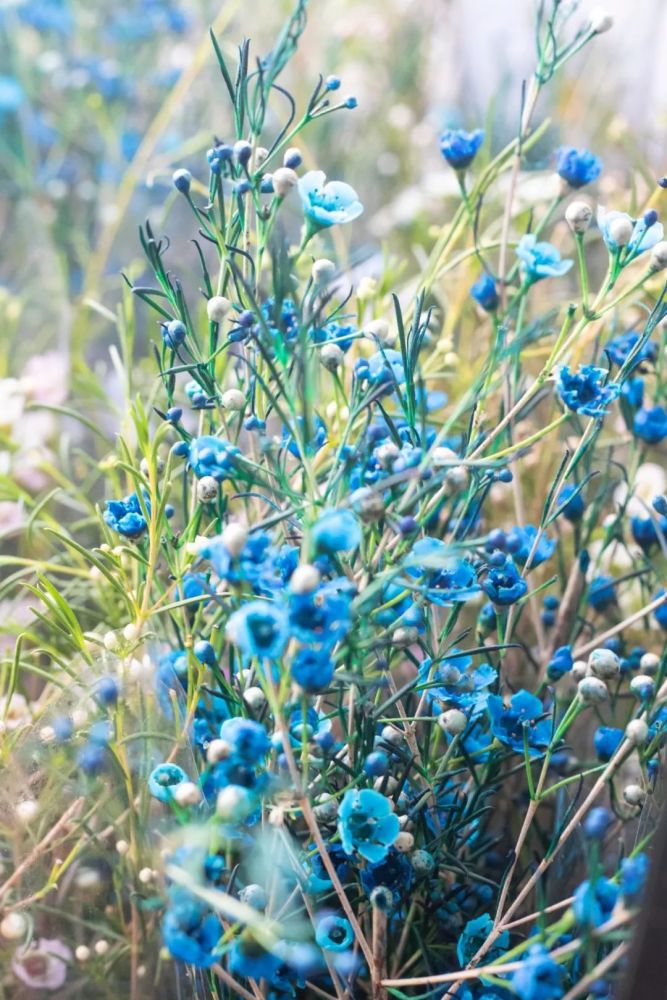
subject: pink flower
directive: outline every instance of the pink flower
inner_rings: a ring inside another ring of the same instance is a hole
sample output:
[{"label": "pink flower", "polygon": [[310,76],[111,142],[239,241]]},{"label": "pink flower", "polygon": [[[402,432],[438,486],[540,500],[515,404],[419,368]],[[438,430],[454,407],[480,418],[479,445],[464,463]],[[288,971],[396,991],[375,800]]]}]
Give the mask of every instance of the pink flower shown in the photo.
[{"label": "pink flower", "polygon": [[67,397],[67,385],[69,369],[67,357],[59,352],[54,351],[31,357],[24,368],[20,381],[26,396],[35,401],[55,405],[63,404]]},{"label": "pink flower", "polygon": [[58,939],[45,939],[41,938],[27,949],[18,949],[12,960],[12,969],[15,975],[25,984],[33,989],[41,989],[54,990],[58,989],[64,984],[67,974],[67,963],[72,960],[72,951]]}]

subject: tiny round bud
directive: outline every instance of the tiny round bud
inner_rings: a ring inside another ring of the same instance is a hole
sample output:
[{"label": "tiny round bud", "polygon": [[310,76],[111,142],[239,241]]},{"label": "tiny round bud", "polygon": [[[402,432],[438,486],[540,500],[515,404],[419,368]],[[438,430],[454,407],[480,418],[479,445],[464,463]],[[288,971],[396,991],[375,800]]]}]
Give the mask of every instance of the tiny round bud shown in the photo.
[{"label": "tiny round bud", "polygon": [[289,583],[290,590],[296,594],[303,594],[310,593],[316,589],[319,585],[321,577],[319,572],[315,566],[309,564],[305,564],[297,567],[290,578]]},{"label": "tiny round bud", "polygon": [[75,956],[78,961],[83,963],[89,960],[91,954],[90,950],[87,946],[83,945],[78,945],[75,950]]},{"label": "tiny round bud", "polygon": [[321,286],[328,284],[333,280],[336,272],[336,266],[334,262],[325,258],[322,258],[314,261],[311,271],[312,280],[316,285]]},{"label": "tiny round bud", "polygon": [[221,535],[221,539],[224,546],[232,557],[238,557],[243,550],[246,544],[248,536],[248,531],[244,526],[236,522],[232,522],[225,526]]},{"label": "tiny round bud", "polygon": [[230,785],[219,792],[216,802],[216,810],[218,815],[223,821],[234,822],[239,822],[245,819],[255,808],[254,798],[248,790],[240,786]]},{"label": "tiny round bud", "polygon": [[232,747],[225,740],[219,739],[214,739],[209,744],[206,751],[207,761],[212,764],[217,763],[229,757],[232,751]]},{"label": "tiny round bud", "polygon": [[370,522],[378,520],[384,515],[385,509],[384,499],[382,495],[379,491],[375,491],[367,487],[361,487],[354,492],[351,496],[351,503],[354,510],[361,518],[365,522]]},{"label": "tiny round bud", "polygon": [[640,700],[645,701],[651,698],[655,690],[655,683],[652,676],[643,674],[638,674],[630,681],[630,691]]},{"label": "tiny round bud", "polygon": [[205,476],[198,480],[196,488],[197,498],[200,503],[207,503],[217,499],[219,492],[219,485],[216,479],[211,476]]},{"label": "tiny round bud", "polygon": [[375,457],[383,469],[390,469],[394,461],[400,456],[400,451],[397,445],[393,442],[386,442],[379,446],[375,451]]},{"label": "tiny round bud", "polygon": [[123,630],[123,635],[125,639],[129,642],[134,642],[139,638],[140,634],[140,630],[138,626],[134,623],[128,623]]},{"label": "tiny round bud", "polygon": [[282,198],[286,197],[289,193],[298,183],[298,176],[292,168],[284,166],[277,169],[272,176],[274,191],[277,197]]},{"label": "tiny round bud", "polygon": [[597,677],[593,676],[586,676],[578,684],[578,693],[584,703],[589,704],[598,704],[604,702],[608,697],[608,690],[604,681]]},{"label": "tiny round bud", "polygon": [[232,388],[225,391],[221,396],[221,403],[224,409],[236,412],[242,412],[245,407],[245,397],[242,391],[236,388]]},{"label": "tiny round bud", "polygon": [[435,860],[432,855],[427,851],[419,849],[413,852],[410,858],[413,868],[417,874],[429,874],[435,869]]},{"label": "tiny round bud", "polygon": [[655,272],[663,270],[667,267],[667,241],[662,240],[655,244],[651,250],[649,264],[651,271]]},{"label": "tiny round bud", "polygon": [[257,686],[251,686],[243,692],[243,699],[244,701],[252,711],[258,711],[263,707],[266,702],[266,697],[262,689]]},{"label": "tiny round bud", "polygon": [[406,648],[418,641],[419,633],[417,627],[413,626],[402,626],[393,631],[391,638],[392,644],[400,648]]},{"label": "tiny round bud", "polygon": [[660,662],[660,658],[655,653],[647,652],[641,657],[640,664],[640,669],[643,674],[651,675],[657,672]]},{"label": "tiny round bud", "polygon": [[397,337],[397,332],[391,329],[387,320],[381,318],[372,321],[365,325],[363,333],[374,340],[378,340],[383,346],[391,347],[395,344]]},{"label": "tiny round bud", "polygon": [[26,934],[28,927],[28,923],[24,915],[17,912],[10,912],[4,917],[0,923],[0,934],[4,939],[13,941],[21,939]]},{"label": "tiny round bud", "polygon": [[148,884],[153,881],[154,877],[154,871],[149,867],[145,867],[139,870],[138,876],[139,880],[142,884]]},{"label": "tiny round bud", "polygon": [[267,904],[267,897],[265,889],[261,885],[251,883],[242,888],[239,893],[239,900],[245,904],[257,910],[263,910]]},{"label": "tiny round bud", "polygon": [[444,484],[449,493],[457,493],[462,491],[467,486],[469,477],[467,469],[460,465],[449,468],[445,476]]},{"label": "tiny round bud", "polygon": [[396,839],[393,845],[395,849],[401,853],[408,853],[413,849],[414,843],[414,837],[412,833],[403,830]]},{"label": "tiny round bud", "polygon": [[571,673],[573,680],[577,682],[579,681],[588,675],[588,667],[586,662],[582,660],[576,660],[573,664]]},{"label": "tiny round bud", "polygon": [[260,165],[268,158],[269,152],[267,148],[262,146],[258,146],[255,150],[255,164]]},{"label": "tiny round bud", "polygon": [[16,814],[18,818],[24,825],[28,825],[35,819],[39,812],[39,804],[33,799],[26,799],[19,802],[16,806]]},{"label": "tiny round bud", "polygon": [[337,343],[325,343],[319,353],[319,359],[324,368],[331,372],[335,372],[343,362],[344,358],[344,353]]},{"label": "tiny round bud", "polygon": [[398,787],[398,782],[396,778],[390,775],[388,776],[380,776],[375,779],[373,783],[373,788],[377,791],[383,791],[384,794],[391,795]]},{"label": "tiny round bud", "polygon": [[225,296],[214,296],[207,301],[206,309],[209,321],[217,323],[222,322],[231,308],[232,304]]},{"label": "tiny round bud", "polygon": [[392,725],[385,725],[381,732],[381,739],[386,743],[388,743],[394,746],[398,746],[403,741],[404,735],[401,730]]},{"label": "tiny round bud", "polygon": [[250,143],[244,140],[238,140],[233,147],[233,151],[237,162],[242,165],[246,165],[249,161],[252,154],[252,147]]},{"label": "tiny round bud", "polygon": [[122,856],[126,855],[129,850],[129,844],[125,839],[121,839],[116,842],[115,847],[116,851]]},{"label": "tiny round bud", "polygon": [[630,242],[634,229],[632,221],[627,217],[623,215],[613,220],[609,226],[609,234],[614,243],[619,247],[624,247]]},{"label": "tiny round bud", "polygon": [[370,895],[371,906],[381,912],[385,912],[391,909],[393,905],[394,899],[391,889],[382,885],[374,887]]},{"label": "tiny round bud", "polygon": [[338,804],[336,799],[323,795],[318,798],[317,804],[314,807],[314,813],[319,822],[334,822],[338,813]]},{"label": "tiny round bud", "polygon": [[566,221],[574,233],[579,234],[583,233],[588,229],[592,219],[592,210],[589,204],[581,200],[575,200],[568,205],[565,214]]},{"label": "tiny round bud", "polygon": [[303,159],[300,150],[295,147],[290,147],[285,152],[283,158],[283,165],[294,170],[298,168],[301,164]]},{"label": "tiny round bud", "polygon": [[56,734],[54,728],[51,726],[45,726],[40,729],[39,734],[40,739],[43,743],[48,744],[55,742]]},{"label": "tiny round bud", "polygon": [[180,192],[184,194],[189,194],[192,178],[191,172],[184,168],[176,170],[173,174],[172,179],[175,188]]},{"label": "tiny round bud", "polygon": [[445,732],[451,735],[457,735],[465,730],[467,723],[467,718],[465,714],[458,709],[449,709],[438,716],[437,722],[441,729]]},{"label": "tiny round bud", "polygon": [[642,804],[646,798],[646,793],[642,787],[637,784],[627,784],[623,790],[623,796],[625,801],[632,806],[638,806]]},{"label": "tiny round bud", "polygon": [[627,725],[625,731],[625,737],[638,747],[645,743],[648,736],[648,724],[642,719],[633,719]]},{"label": "tiny round bud", "polygon": [[105,939],[101,939],[96,941],[94,945],[94,949],[95,953],[99,956],[103,956],[107,954],[109,950],[109,943]]},{"label": "tiny round bud", "polygon": [[458,457],[452,449],[442,446],[437,446],[431,453],[431,464],[436,468],[452,466],[452,462],[458,461]]},{"label": "tiny round bud", "polygon": [[137,966],[136,972],[137,978],[142,979],[146,976],[147,969],[145,965],[141,964]]},{"label": "tiny round bud", "polygon": [[119,640],[117,635],[112,631],[108,631],[103,637],[103,644],[106,650],[113,651],[117,649],[119,645]]},{"label": "tiny round bud", "polygon": [[602,7],[595,7],[590,15],[590,30],[596,34],[605,33],[613,27],[614,20],[612,15]]},{"label": "tiny round bud", "polygon": [[183,808],[197,805],[202,799],[200,788],[193,782],[186,781],[178,785],[174,792],[174,798],[177,804]]},{"label": "tiny round bud", "polygon": [[604,680],[612,679],[618,676],[620,672],[620,661],[618,656],[611,650],[604,648],[599,648],[591,652],[588,661],[588,666],[590,670],[595,676]]},{"label": "tiny round bud", "polygon": [[377,280],[369,276],[361,278],[357,288],[357,297],[360,301],[371,299],[376,295],[378,288]]}]

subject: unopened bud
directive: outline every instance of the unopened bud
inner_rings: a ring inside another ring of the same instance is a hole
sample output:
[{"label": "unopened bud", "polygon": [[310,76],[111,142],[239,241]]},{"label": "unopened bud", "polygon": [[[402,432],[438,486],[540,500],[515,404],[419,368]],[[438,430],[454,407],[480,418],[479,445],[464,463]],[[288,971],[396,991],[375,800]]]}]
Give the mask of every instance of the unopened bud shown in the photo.
[{"label": "unopened bud", "polygon": [[568,224],[574,233],[580,234],[585,232],[589,227],[592,217],[592,209],[587,203],[581,200],[575,200],[569,204],[566,210],[565,217]]}]

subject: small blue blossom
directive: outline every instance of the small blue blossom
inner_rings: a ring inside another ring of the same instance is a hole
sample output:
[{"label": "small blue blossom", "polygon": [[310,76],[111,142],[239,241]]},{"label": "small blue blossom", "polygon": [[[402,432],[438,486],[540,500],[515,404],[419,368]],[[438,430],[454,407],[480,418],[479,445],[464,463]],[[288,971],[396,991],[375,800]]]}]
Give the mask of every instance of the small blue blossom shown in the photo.
[{"label": "small blue blossom", "polygon": [[568,484],[562,487],[557,497],[556,503],[558,508],[562,508],[561,513],[568,521],[575,522],[581,520],[585,511],[585,502],[583,498],[582,491],[579,487],[573,484]]},{"label": "small blue blossom", "polygon": [[533,283],[541,279],[552,277],[560,277],[566,274],[574,264],[571,259],[562,260],[558,249],[550,243],[542,241],[538,242],[537,237],[533,234],[526,234],[521,239],[515,251],[521,262],[524,280],[529,283]]},{"label": "small blue blossom", "polygon": [[615,602],[616,598],[613,578],[601,575],[594,578],[590,584],[587,598],[589,605],[597,611],[601,611]]},{"label": "small blue blossom", "polygon": [[481,584],[482,589],[493,603],[500,606],[512,605],[525,596],[528,590],[527,582],[521,576],[514,562],[510,556],[506,556],[502,564],[491,566]]},{"label": "small blue blossom", "polygon": [[558,369],[556,377],[556,389],[559,397],[565,406],[572,411],[595,418],[602,417],[608,412],[607,407],[620,395],[620,386],[613,382],[603,384],[607,374],[606,370],[590,365],[581,365],[576,372],[572,372],[566,364]]},{"label": "small blue blossom", "polygon": [[308,693],[314,693],[326,689],[331,682],[334,672],[334,663],[327,648],[311,648],[303,645],[296,653],[290,667],[290,672],[294,681]]},{"label": "small blue blossom", "polygon": [[555,650],[549,663],[547,669],[547,674],[550,680],[555,681],[561,679],[564,675],[572,670],[573,664],[573,660],[571,646],[566,645],[560,647]]},{"label": "small blue blossom", "polygon": [[521,962],[520,968],[513,973],[510,980],[513,992],[523,1000],[560,1000],[563,995],[563,969],[551,957],[549,953],[543,945],[538,944],[532,946],[525,955]]},{"label": "small blue blossom", "polygon": [[311,530],[311,538],[316,549],[327,554],[352,551],[360,545],[362,536],[361,527],[358,519],[352,511],[345,509],[328,508],[321,513]]},{"label": "small blue blossom", "polygon": [[247,603],[231,615],[226,626],[226,637],[237,645],[245,657],[250,658],[256,657],[261,658],[276,659],[281,656],[287,644],[289,637],[287,611],[282,605],[258,600]]},{"label": "small blue blossom", "polygon": [[344,850],[349,856],[356,852],[372,863],[377,863],[383,860],[400,832],[399,818],[393,813],[390,801],[378,792],[370,789],[352,790],[346,792],[340,805],[338,816],[338,828]]},{"label": "small blue blossom", "polygon": [[209,436],[204,436],[193,438],[189,447],[189,462],[197,478],[210,476],[219,481],[229,478],[234,472],[236,458],[240,453],[239,448],[220,438]]},{"label": "small blue blossom", "polygon": [[271,952],[264,949],[250,934],[236,938],[231,949],[229,959],[229,970],[234,974],[246,978],[251,978],[259,981],[263,979],[272,984],[279,970],[283,964],[283,960]]},{"label": "small blue blossom", "polygon": [[496,695],[490,695],[488,701],[488,709],[491,722],[491,731],[499,741],[520,753],[524,753],[524,733],[526,734],[530,755],[538,755],[550,744],[552,728],[550,718],[541,718],[545,712],[540,699],[524,690],[522,690],[511,697],[510,707],[505,705],[502,698]]},{"label": "small blue blossom", "polygon": [[606,878],[598,878],[595,882],[585,881],[576,889],[574,896],[573,909],[577,922],[581,925],[587,927],[598,927],[607,922],[610,918],[619,895],[619,890],[617,886]]},{"label": "small blue blossom", "polygon": [[649,860],[646,854],[641,853],[632,858],[624,858],[620,863],[621,879],[621,890],[624,896],[632,905],[636,904],[645,884],[649,868]]},{"label": "small blue blossom", "polygon": [[598,157],[586,150],[578,150],[572,146],[562,146],[557,151],[557,162],[556,169],[558,174],[571,188],[578,189],[596,180],[602,171],[602,162]]},{"label": "small blue blossom", "polygon": [[[483,944],[493,929],[494,925],[493,917],[486,913],[474,919],[467,922],[458,940],[456,952],[460,967],[464,968]],[[497,937],[495,942],[485,955],[485,961],[491,965],[503,952],[509,944],[510,938],[509,932],[505,930]]]},{"label": "small blue blossom", "polygon": [[[620,367],[624,365],[639,343],[643,339],[641,334],[632,330],[616,336],[605,345],[605,351],[613,362]],[[658,346],[648,339],[637,352],[633,358],[631,370],[646,362],[654,362],[658,354]]]},{"label": "small blue blossom", "polygon": [[593,737],[594,747],[599,760],[605,762],[609,761],[620,745],[624,737],[624,731],[620,728],[605,726],[601,726],[596,729]]},{"label": "small blue blossom", "polygon": [[365,865],[360,874],[361,884],[366,894],[369,898],[377,887],[387,888],[392,895],[394,906],[398,906],[408,895],[415,880],[415,870],[406,856],[392,847],[382,861]]},{"label": "small blue blossom", "polygon": [[485,133],[481,128],[470,132],[460,129],[448,129],[440,136],[440,150],[447,163],[455,169],[460,170],[467,168],[472,162],[484,141]]},{"label": "small blue blossom", "polygon": [[[505,546],[519,565],[524,565],[527,561],[538,535],[538,529],[531,524],[524,527],[516,526],[507,533]],[[535,568],[550,558],[556,550],[557,544],[556,540],[551,539],[542,531],[531,561],[531,568]]]},{"label": "small blue blossom", "polygon": [[184,782],[189,780],[184,770],[178,765],[171,763],[163,763],[154,768],[148,779],[148,788],[151,795],[163,803],[173,802],[174,790]]},{"label": "small blue blossom", "polygon": [[[124,536],[133,539],[139,538],[147,529],[147,523],[143,513],[136,493],[132,493],[121,500],[106,500],[107,508],[103,514],[105,522],[111,529]],[[150,504],[145,499],[145,507],[150,516]]]},{"label": "small blue blossom", "polygon": [[289,622],[291,634],[305,644],[317,644],[324,648],[329,648],[346,636],[352,623],[351,601],[354,595],[354,587],[346,577],[340,577],[326,582],[310,593],[300,594],[290,593],[288,600]]},{"label": "small blue blossom", "polygon": [[209,968],[219,959],[215,949],[222,935],[222,926],[217,916],[184,890],[172,890],[172,897],[162,923],[162,937],[167,948],[173,957],[198,968]]},{"label": "small blue blossom", "polygon": [[263,761],[270,749],[271,745],[269,738],[263,725],[253,720],[238,717],[225,720],[220,728],[219,736],[231,749],[231,756],[237,761],[250,766],[256,766]]},{"label": "small blue blossom", "polygon": [[633,425],[633,433],[642,440],[650,444],[657,444],[663,441],[667,435],[667,410],[662,406],[658,405],[651,408],[640,408],[634,416]]},{"label": "small blue blossom", "polygon": [[420,581],[419,589],[423,591],[430,602],[442,606],[448,606],[453,603],[464,602],[476,596],[480,590],[475,569],[470,561],[454,556],[449,546],[439,539],[429,537],[420,539],[413,546],[407,571],[409,576]]},{"label": "small blue blossom", "polygon": [[496,283],[492,277],[485,272],[472,286],[470,290],[470,295],[485,311],[492,312],[496,310],[500,300]]},{"label": "small blue blossom", "polygon": [[350,222],[362,214],[363,208],[354,189],[349,185],[340,181],[326,182],[326,175],[321,171],[310,171],[298,179],[298,188],[307,222],[312,231]]},{"label": "small blue blossom", "polygon": [[[667,630],[667,600],[666,600],[654,610],[654,616],[659,625],[665,630]],[[656,592],[654,600],[660,597],[664,597],[667,593],[666,588],[661,588]]]},{"label": "small blue blossom", "polygon": [[320,918],[317,923],[315,938],[318,945],[328,951],[339,952],[344,951],[350,947],[354,940],[353,930],[348,920],[340,916],[332,914]]},{"label": "small blue blossom", "polygon": [[630,525],[632,536],[636,543],[647,553],[654,546],[660,544],[660,536],[664,542],[667,537],[667,517],[656,517],[635,515],[630,518]]},{"label": "small blue blossom", "polygon": [[432,667],[430,659],[423,662],[419,671],[420,681],[423,681],[416,690],[424,692],[427,702],[440,711],[446,706],[459,708],[471,718],[475,718],[485,710],[488,699],[488,689],[497,682],[497,670],[487,662],[472,670],[473,661],[471,656],[457,656],[461,651],[453,647],[441,662]]},{"label": "small blue blossom", "polygon": [[618,220],[626,220],[634,227],[631,238],[625,251],[636,256],[650,249],[663,239],[664,234],[663,225],[655,221],[648,227],[643,219],[637,220],[625,213],[618,211],[608,211],[599,205],[597,213],[597,221],[605,243],[610,252],[616,252],[621,249],[614,239],[610,229],[611,225]]}]

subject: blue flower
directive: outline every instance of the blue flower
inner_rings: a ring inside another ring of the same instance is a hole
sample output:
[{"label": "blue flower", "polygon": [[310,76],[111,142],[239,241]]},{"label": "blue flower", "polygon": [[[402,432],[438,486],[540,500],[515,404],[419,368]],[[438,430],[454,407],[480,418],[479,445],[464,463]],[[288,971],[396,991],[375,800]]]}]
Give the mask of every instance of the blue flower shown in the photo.
[{"label": "blue flower", "polygon": [[515,250],[522,263],[522,270],[525,281],[532,283],[543,278],[564,276],[574,264],[572,260],[562,260],[559,252],[555,246],[547,242],[539,242],[534,234],[525,234]]},{"label": "blue flower", "polygon": [[264,979],[271,983],[275,978],[279,970],[283,964],[283,960],[269,951],[265,950],[252,934],[246,931],[234,941],[229,956],[229,971],[244,978],[251,978],[257,981]]},{"label": "blue flower", "polygon": [[299,179],[298,188],[308,226],[314,232],[321,228],[327,228],[337,224],[343,224],[352,221],[362,214],[363,208],[354,189],[349,185],[340,181],[331,181],[326,184],[326,175],[321,171],[310,171]]},{"label": "blue flower", "polygon": [[621,390],[621,397],[633,410],[637,410],[642,407],[644,398],[644,389],[645,383],[643,377],[634,377],[624,381]]},{"label": "blue flower", "polygon": [[386,348],[373,354],[368,358],[361,358],[355,365],[355,374],[359,379],[368,381],[373,385],[384,385],[390,390],[405,382],[405,374],[402,356],[400,352],[390,348]]},{"label": "blue flower", "polygon": [[601,575],[594,578],[591,582],[589,587],[587,600],[590,606],[597,611],[601,611],[610,605],[614,603],[616,598],[613,578]]},{"label": "blue flower", "polygon": [[621,872],[621,889],[624,896],[631,904],[635,904],[644,886],[648,874],[649,864],[649,860],[646,854],[641,853],[632,858],[624,858],[621,862],[620,868]]},{"label": "blue flower", "polygon": [[319,918],[317,925],[315,938],[318,945],[325,950],[337,952],[344,951],[352,945],[354,938],[353,931],[349,921],[342,917],[332,914]]},{"label": "blue flower", "polygon": [[13,113],[18,110],[25,98],[25,94],[22,87],[16,78],[5,75],[0,75],[0,116]]},{"label": "blue flower", "polygon": [[525,580],[521,576],[512,558],[507,555],[502,565],[492,565],[481,585],[482,589],[493,603],[500,606],[507,606],[515,603],[527,594],[528,586]]},{"label": "blue flower", "polygon": [[406,569],[408,576],[420,580],[420,588],[432,603],[442,606],[448,606],[453,603],[464,602],[477,595],[480,589],[475,568],[467,559],[460,559],[452,555],[451,549],[444,541],[434,538],[428,537],[418,540],[413,546],[409,563]]},{"label": "blue flower", "polygon": [[222,926],[217,916],[183,890],[172,890],[172,899],[162,922],[162,934],[164,942],[172,956],[198,968],[210,968],[218,959],[215,949],[222,935]]},{"label": "blue flower", "polygon": [[571,646],[565,645],[556,649],[547,668],[547,674],[550,680],[557,681],[572,669],[573,665],[573,660]]},{"label": "blue flower", "polygon": [[484,130],[478,129],[470,132],[460,129],[448,129],[440,136],[440,149],[443,156],[449,165],[458,170],[464,169],[471,164],[482,144],[485,136]]},{"label": "blue flower", "polygon": [[643,219],[639,220],[634,219],[626,213],[618,211],[608,211],[599,205],[597,213],[597,221],[605,243],[607,247],[612,253],[621,249],[612,236],[610,226],[619,219],[627,220],[633,227],[633,232],[630,240],[625,251],[636,256],[650,249],[657,243],[663,239],[664,234],[663,225],[656,221],[648,227]]},{"label": "blue flower", "polygon": [[[486,913],[467,922],[458,940],[456,952],[460,967],[464,968],[484,943],[494,927],[494,922],[490,914]],[[508,946],[510,939],[509,931],[503,931],[497,938],[494,944],[486,954],[485,961],[492,965]]]},{"label": "blue flower", "polygon": [[551,721],[547,718],[539,718],[545,714],[540,699],[525,690],[521,690],[511,698],[510,707],[505,705],[502,698],[496,695],[490,695],[488,701],[488,709],[491,721],[491,731],[498,740],[518,752],[524,753],[524,732],[527,737],[527,742],[531,755],[538,755],[550,743],[552,730]]},{"label": "blue flower", "polygon": [[595,181],[602,171],[602,161],[587,150],[578,150],[572,146],[562,146],[557,151],[557,164],[556,169],[559,176],[567,182],[569,186],[576,189]]},{"label": "blue flower", "polygon": [[346,577],[339,577],[325,583],[312,592],[303,594],[290,593],[288,601],[289,611],[289,624],[291,634],[305,644],[314,643],[326,648],[330,648],[348,633],[352,622],[351,604],[354,591],[354,587]]},{"label": "blue flower", "polygon": [[659,531],[663,538],[667,538],[667,517],[656,517],[635,515],[630,518],[630,522],[631,532],[634,540],[644,551],[648,551],[655,545],[659,544]]},{"label": "blue flower", "polygon": [[[506,547],[518,564],[523,566],[527,561],[538,534],[538,529],[531,524],[524,527],[516,526],[506,536]],[[542,531],[531,561],[531,568],[537,567],[552,556],[557,546],[557,542],[547,537]]]},{"label": "blue flower", "polygon": [[219,482],[231,476],[234,470],[235,459],[240,453],[239,448],[220,438],[209,436],[203,436],[197,438],[193,438],[189,447],[189,462],[197,478],[211,476]]},{"label": "blue flower", "polygon": [[268,596],[284,587],[285,579],[281,567],[283,556],[271,543],[270,537],[266,532],[258,531],[249,535],[241,551],[236,555],[231,553],[225,544],[223,534],[207,540],[198,549],[199,557],[210,561],[218,577],[232,584],[249,584],[254,593]]},{"label": "blue flower", "polygon": [[224,720],[221,726],[219,736],[231,749],[231,756],[238,762],[254,767],[263,761],[270,749],[271,743],[263,725],[253,720],[238,717]]},{"label": "blue flower", "polygon": [[591,365],[580,366],[576,372],[572,372],[566,364],[558,369],[556,377],[556,388],[560,399],[567,408],[575,412],[595,418],[602,417],[608,412],[607,407],[620,395],[620,387],[617,383],[611,382],[605,385],[603,383],[608,374],[605,370]]},{"label": "blue flower", "polygon": [[561,513],[566,519],[572,522],[576,522],[582,518],[585,511],[585,503],[583,498],[582,491],[579,487],[573,484],[568,484],[563,486],[558,495],[556,503],[558,508],[562,508]]},{"label": "blue flower", "polygon": [[514,972],[510,980],[513,992],[523,1000],[560,1000],[563,995],[562,981],[563,977],[563,970],[551,957],[549,953],[543,945],[537,944],[530,948],[521,962],[520,968]]},{"label": "blue flower", "polygon": [[[107,508],[103,515],[105,523],[113,530],[126,537],[135,539],[141,536],[147,528],[147,523],[143,513],[136,493],[132,493],[121,500],[106,500]],[[150,504],[145,500],[146,511],[150,516]]]},{"label": "blue flower", "polygon": [[155,798],[164,803],[173,801],[175,791],[178,786],[189,780],[187,775],[181,767],[172,763],[163,763],[154,768],[148,779],[148,788],[151,795]]},{"label": "blue flower", "polygon": [[500,301],[496,283],[492,277],[485,272],[472,286],[470,290],[470,295],[482,308],[488,312],[492,312],[496,310]]},{"label": "blue flower", "polygon": [[390,801],[378,792],[370,789],[354,790],[346,791],[340,806],[338,816],[338,829],[345,852],[351,856],[355,851],[372,863],[383,861],[398,836],[400,829],[398,817],[393,813]]},{"label": "blue flower", "polygon": [[375,888],[382,887],[388,889],[392,894],[394,906],[398,906],[403,901],[409,893],[415,880],[415,870],[406,856],[392,847],[388,852],[386,857],[380,862],[367,864],[360,873],[361,883],[366,894],[369,898]]},{"label": "blue flower", "polygon": [[[663,604],[659,605],[654,611],[654,615],[658,623],[663,629],[667,630],[667,599]],[[664,587],[657,591],[654,599],[665,596],[667,592]]]},{"label": "blue flower", "polygon": [[633,432],[636,436],[650,444],[660,443],[667,435],[667,410],[662,406],[656,406],[651,408],[641,408],[635,415],[633,422]]},{"label": "blue flower", "polygon": [[358,519],[352,511],[344,509],[328,508],[320,515],[311,530],[311,537],[316,549],[327,554],[352,551],[360,545],[362,536],[361,527]]},{"label": "blue flower", "polygon": [[[641,334],[632,330],[616,336],[605,346],[605,351],[613,362],[621,368],[642,338]],[[630,370],[634,370],[638,366],[644,362],[655,362],[659,350],[654,342],[647,340],[635,355]]]},{"label": "blue flower", "polygon": [[587,880],[578,887],[574,895],[573,909],[575,917],[581,926],[598,927],[609,920],[619,895],[619,889],[615,884],[605,878],[599,878],[593,883]]},{"label": "blue flower", "polygon": [[276,659],[281,656],[287,644],[289,637],[287,611],[282,605],[256,600],[247,603],[231,615],[226,626],[226,636],[239,647],[246,658],[254,657]]},{"label": "blue flower", "polygon": [[593,739],[594,747],[599,760],[605,762],[609,761],[620,745],[624,737],[624,731],[618,728],[605,726],[601,726],[596,729]]},{"label": "blue flower", "polygon": [[424,691],[427,701],[441,712],[445,706],[452,706],[462,710],[473,719],[484,711],[488,698],[488,689],[497,681],[497,672],[494,667],[486,663],[481,664],[478,668],[471,670],[473,661],[471,656],[457,656],[461,651],[453,647],[444,660],[432,667],[430,659],[425,660],[420,667],[419,673],[421,684],[416,688],[418,692]]},{"label": "blue flower", "polygon": [[303,646],[298,650],[290,666],[290,672],[293,680],[308,693],[313,693],[326,689],[332,680],[334,672],[334,664],[327,648],[311,648]]}]

